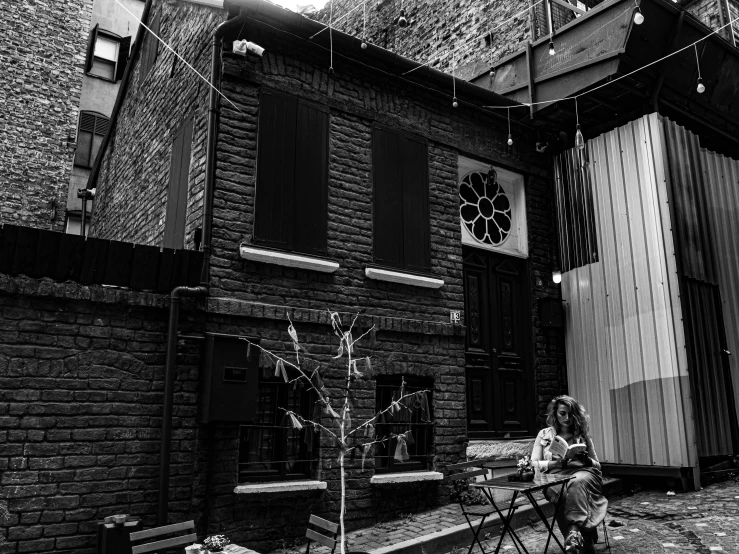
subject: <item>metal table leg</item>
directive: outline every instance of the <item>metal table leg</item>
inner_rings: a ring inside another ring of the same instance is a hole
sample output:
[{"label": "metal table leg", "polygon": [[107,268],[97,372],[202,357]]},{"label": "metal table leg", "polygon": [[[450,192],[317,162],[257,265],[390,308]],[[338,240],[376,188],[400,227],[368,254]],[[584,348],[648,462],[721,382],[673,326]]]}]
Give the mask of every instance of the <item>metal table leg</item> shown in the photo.
[{"label": "metal table leg", "polygon": [[557,512],[559,509],[564,496],[564,489],[567,482],[563,482],[561,486],[559,494],[551,524],[548,521],[545,515],[532,495],[529,491],[524,491],[528,499],[539,517],[544,524],[548,532],[548,535],[545,547],[544,554],[547,553],[550,541],[553,537],[563,553],[567,551],[554,533],[554,524]]},{"label": "metal table leg", "polygon": [[485,489],[483,489],[484,494],[486,495],[497,513],[499,518],[503,524],[503,528],[501,532],[497,546],[495,550],[495,554],[498,554],[505,536],[506,532],[510,535],[518,553],[521,554],[521,548],[525,554],[529,554],[522,542],[515,532],[510,523],[515,509],[514,505],[519,491],[513,491],[513,496],[510,503],[507,515],[505,517],[494,501],[492,494]]}]

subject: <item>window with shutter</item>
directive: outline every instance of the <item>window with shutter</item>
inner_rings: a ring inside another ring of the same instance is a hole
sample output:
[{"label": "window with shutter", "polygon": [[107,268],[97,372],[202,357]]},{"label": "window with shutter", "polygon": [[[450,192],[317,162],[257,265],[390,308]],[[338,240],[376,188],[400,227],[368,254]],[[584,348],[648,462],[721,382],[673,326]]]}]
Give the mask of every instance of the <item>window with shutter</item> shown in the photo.
[{"label": "window with shutter", "polygon": [[100,29],[98,24],[90,31],[85,66],[85,71],[87,75],[115,82],[121,79],[128,61],[131,41],[130,37],[122,38],[115,34]]},{"label": "window with shutter", "polygon": [[109,119],[103,115],[92,112],[88,112],[82,111],[80,115],[77,140],[77,148],[75,154],[74,165],[78,167],[87,168],[91,168],[94,162],[103,139],[108,130],[109,123]]},{"label": "window with shutter", "polygon": [[327,230],[328,132],[329,115],[324,108],[291,96],[265,90],[260,96],[254,238],[257,243],[267,246],[315,255],[325,255]]},{"label": "window with shutter", "polygon": [[428,148],[426,143],[416,137],[377,126],[373,131],[372,153],[373,173],[374,210],[373,242],[375,263],[412,271],[427,272],[430,268],[429,178],[428,157]]},{"label": "window with shutter", "polygon": [[164,248],[171,248],[180,249],[184,247],[185,228],[189,174],[193,128],[193,119],[191,117],[184,122],[175,135],[172,148],[170,171],[170,176],[163,243]]}]

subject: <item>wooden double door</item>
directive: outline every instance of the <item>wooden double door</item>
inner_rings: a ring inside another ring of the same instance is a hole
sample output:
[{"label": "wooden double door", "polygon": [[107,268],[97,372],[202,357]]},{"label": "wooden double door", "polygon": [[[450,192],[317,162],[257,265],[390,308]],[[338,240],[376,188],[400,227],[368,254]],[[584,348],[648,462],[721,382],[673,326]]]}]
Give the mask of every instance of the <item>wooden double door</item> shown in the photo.
[{"label": "wooden double door", "polygon": [[466,328],[466,373],[468,436],[475,438],[514,438],[534,435],[536,412],[532,355],[531,316],[527,260],[493,253],[477,249],[464,247],[464,283]]}]

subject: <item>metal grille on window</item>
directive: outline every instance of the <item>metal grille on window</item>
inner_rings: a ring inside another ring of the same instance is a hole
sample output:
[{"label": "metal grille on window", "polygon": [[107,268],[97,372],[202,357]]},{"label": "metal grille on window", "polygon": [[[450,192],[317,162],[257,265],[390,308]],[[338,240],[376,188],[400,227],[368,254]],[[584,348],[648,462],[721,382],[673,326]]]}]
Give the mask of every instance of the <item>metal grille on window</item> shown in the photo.
[{"label": "metal grille on window", "polygon": [[463,223],[474,238],[480,242],[496,246],[502,244],[509,236],[512,229],[510,200],[501,186],[497,181],[497,173],[491,169],[487,174],[477,171],[471,172],[464,176],[459,186],[460,208],[460,216]]},{"label": "metal grille on window", "polygon": [[428,413],[421,409],[408,410],[403,409],[391,416],[389,411],[377,421],[376,434],[380,437],[402,434],[411,429],[414,444],[406,443],[409,459],[402,462],[395,458],[397,439],[391,439],[379,445],[375,453],[375,471],[379,473],[388,472],[420,471],[430,469],[433,455],[433,414],[432,399],[433,379],[405,376],[378,376],[376,384],[376,411],[379,412],[387,408],[393,401],[398,399],[403,381],[405,394],[427,389]]},{"label": "metal grille on window", "polygon": [[257,412],[253,424],[242,425],[240,431],[239,458],[239,481],[264,481],[290,479],[303,479],[310,476],[312,465],[316,458],[318,436],[310,426],[299,430],[283,424],[284,408],[308,418],[313,404],[310,391],[273,377],[271,368],[263,368],[260,372]]}]

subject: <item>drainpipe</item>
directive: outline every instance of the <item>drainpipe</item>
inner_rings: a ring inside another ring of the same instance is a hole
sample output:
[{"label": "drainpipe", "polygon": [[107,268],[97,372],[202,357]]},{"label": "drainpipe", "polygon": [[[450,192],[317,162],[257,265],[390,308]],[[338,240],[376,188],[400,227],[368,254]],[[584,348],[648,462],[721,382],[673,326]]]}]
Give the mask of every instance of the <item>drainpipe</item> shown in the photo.
[{"label": "drainpipe", "polygon": [[[162,422],[162,434],[160,452],[160,466],[157,525],[167,524],[170,466],[173,401],[176,370],[177,341],[180,305],[182,297],[194,297],[205,298],[209,293],[209,272],[211,255],[213,196],[215,173],[215,153],[218,119],[218,94],[211,86],[209,94],[209,105],[206,147],[206,171],[203,198],[202,250],[204,255],[201,273],[200,286],[194,287],[180,286],[171,291],[165,369],[165,383]],[[212,42],[211,81],[216,87],[221,70],[220,60],[222,39],[232,29],[243,25],[246,19],[246,14],[243,10],[238,16],[220,24],[214,31]]]}]

